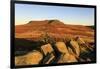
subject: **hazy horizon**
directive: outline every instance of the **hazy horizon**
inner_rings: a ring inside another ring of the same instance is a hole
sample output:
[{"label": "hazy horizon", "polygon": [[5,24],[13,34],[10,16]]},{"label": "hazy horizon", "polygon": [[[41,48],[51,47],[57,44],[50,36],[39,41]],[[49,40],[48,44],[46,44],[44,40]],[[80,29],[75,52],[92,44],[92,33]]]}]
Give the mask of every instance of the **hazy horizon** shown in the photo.
[{"label": "hazy horizon", "polygon": [[80,25],[88,25],[86,26],[94,25],[94,8],[87,8],[73,7],[68,7],[54,6],[39,5],[20,4],[15,4],[15,25],[19,25],[28,23],[30,21],[34,21],[49,20],[55,19],[59,20],[65,24]]}]

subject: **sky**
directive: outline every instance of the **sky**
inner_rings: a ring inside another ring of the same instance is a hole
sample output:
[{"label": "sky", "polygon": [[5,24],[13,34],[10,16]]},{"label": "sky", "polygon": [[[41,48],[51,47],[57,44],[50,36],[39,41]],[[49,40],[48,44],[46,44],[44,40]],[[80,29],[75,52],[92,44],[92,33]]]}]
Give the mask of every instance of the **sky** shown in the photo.
[{"label": "sky", "polygon": [[65,23],[66,24],[81,25],[94,25],[94,8],[90,8],[76,7],[69,7],[55,6],[40,5],[25,4],[15,4],[15,25],[19,25],[28,23],[30,21],[34,21],[47,20],[56,19],[61,21]]}]

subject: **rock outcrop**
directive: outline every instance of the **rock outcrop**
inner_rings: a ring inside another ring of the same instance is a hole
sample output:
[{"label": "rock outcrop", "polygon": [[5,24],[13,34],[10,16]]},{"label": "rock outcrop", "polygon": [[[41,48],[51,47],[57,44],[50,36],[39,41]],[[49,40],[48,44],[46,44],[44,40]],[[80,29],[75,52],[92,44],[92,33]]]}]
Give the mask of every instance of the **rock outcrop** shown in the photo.
[{"label": "rock outcrop", "polygon": [[43,55],[38,51],[35,51],[31,52],[23,56],[19,56],[15,57],[15,62],[16,66],[25,65],[32,65],[39,64],[39,62],[43,59]]},{"label": "rock outcrop", "polygon": [[92,53],[94,49],[91,50],[92,47],[90,48],[83,39],[78,37],[79,38],[74,39],[70,39],[70,41],[66,43],[69,43],[67,44],[63,42],[57,42],[53,45],[49,43],[41,46],[40,45],[40,49],[39,47],[40,51],[36,50],[33,51],[28,53],[28,54],[21,56],[16,56],[15,58],[15,62],[16,66],[21,65],[30,65],[41,64],[45,64],[60,63],[65,63],[78,62],[82,62],[91,61],[95,60],[93,58],[93,53]]}]

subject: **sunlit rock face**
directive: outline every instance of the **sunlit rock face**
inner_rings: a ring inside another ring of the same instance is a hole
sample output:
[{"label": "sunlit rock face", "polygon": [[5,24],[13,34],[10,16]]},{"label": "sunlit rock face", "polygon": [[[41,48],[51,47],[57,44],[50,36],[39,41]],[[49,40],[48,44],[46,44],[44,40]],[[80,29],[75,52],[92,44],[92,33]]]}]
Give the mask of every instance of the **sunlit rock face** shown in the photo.
[{"label": "sunlit rock face", "polygon": [[71,39],[70,44],[75,54],[78,56],[80,55],[80,48],[77,42],[73,40],[72,41]]},{"label": "sunlit rock face", "polygon": [[21,56],[19,56],[15,57],[15,64],[19,66],[20,65],[29,65],[40,64],[38,63],[42,60],[43,56],[39,51],[34,51],[32,52],[31,52],[25,55]]},{"label": "sunlit rock face", "polygon": [[68,55],[68,51],[66,46],[64,42],[58,42],[57,41],[56,46],[59,52],[63,53],[67,53]]},{"label": "sunlit rock face", "polygon": [[41,49],[46,56],[49,52],[50,53],[54,51],[51,45],[50,44],[46,44],[46,45],[41,46]]}]

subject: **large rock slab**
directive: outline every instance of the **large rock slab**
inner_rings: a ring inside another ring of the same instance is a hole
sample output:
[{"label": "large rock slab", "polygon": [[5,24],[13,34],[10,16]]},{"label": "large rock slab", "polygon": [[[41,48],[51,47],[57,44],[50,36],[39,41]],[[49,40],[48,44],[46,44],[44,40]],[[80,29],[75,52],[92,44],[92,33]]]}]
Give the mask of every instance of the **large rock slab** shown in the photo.
[{"label": "large rock slab", "polygon": [[74,55],[72,49],[69,47],[67,48],[69,52],[69,54],[66,53],[61,55],[59,61],[56,63],[69,63],[74,62],[78,62],[76,58],[76,57],[75,53]]},{"label": "large rock slab", "polygon": [[60,57],[60,58],[57,63],[64,63],[77,62],[76,56],[74,55],[72,49],[70,47],[66,46],[67,45],[63,42],[58,42],[57,41],[56,46],[58,50],[58,51],[62,53]]},{"label": "large rock slab", "polygon": [[15,64],[16,66],[23,65],[31,65],[40,64],[38,63],[42,60],[43,56],[39,51],[34,51],[32,52],[31,52],[25,55],[21,56],[19,56],[15,57]]},{"label": "large rock slab", "polygon": [[72,48],[74,53],[78,56],[80,55],[80,46],[78,44],[75,40],[71,40],[70,43],[70,44]]},{"label": "large rock slab", "polygon": [[54,51],[51,45],[52,44],[47,44],[42,46],[41,47],[42,52],[43,50],[44,55],[47,55],[47,53],[50,53]]},{"label": "large rock slab", "polygon": [[43,50],[44,56],[45,54],[43,61],[42,59],[42,64],[50,64],[53,60],[54,58],[55,60],[54,50],[55,49],[53,49],[51,44],[47,44],[42,46],[41,47],[42,52]]},{"label": "large rock slab", "polygon": [[69,54],[66,46],[64,42],[57,42],[55,45],[57,48],[59,52]]}]

